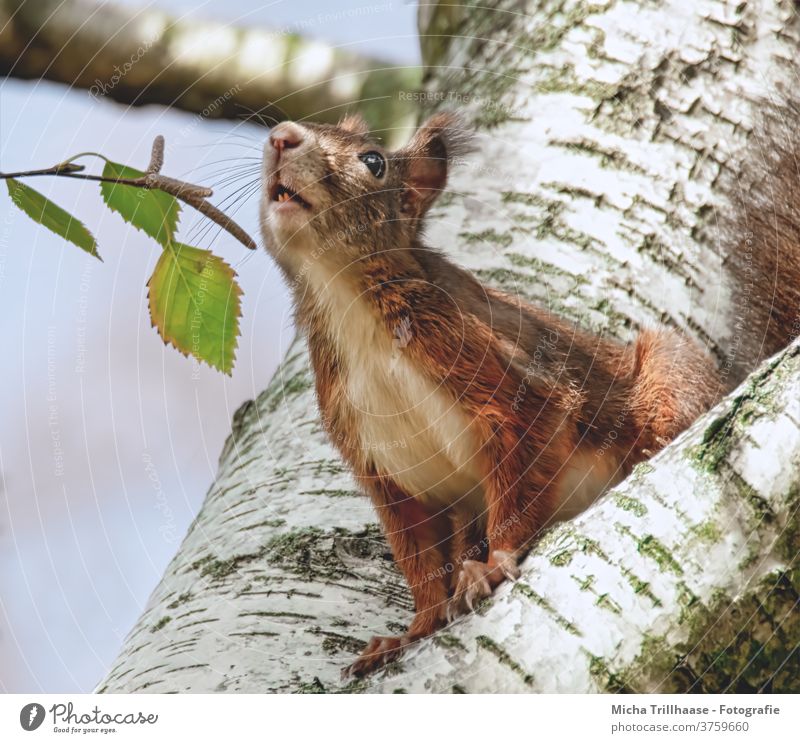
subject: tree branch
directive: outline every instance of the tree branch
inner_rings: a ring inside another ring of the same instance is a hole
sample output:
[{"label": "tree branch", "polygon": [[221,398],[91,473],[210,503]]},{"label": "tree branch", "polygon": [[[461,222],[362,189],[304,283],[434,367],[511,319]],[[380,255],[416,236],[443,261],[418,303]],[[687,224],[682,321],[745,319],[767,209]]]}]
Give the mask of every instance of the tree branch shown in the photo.
[{"label": "tree branch", "polygon": [[84,167],[69,160],[47,168],[9,173],[0,173],[0,179],[33,177],[38,176],[58,176],[98,182],[104,182],[163,191],[191,206],[227,231],[248,248],[252,250],[257,248],[255,241],[233,220],[205,199],[213,195],[212,189],[163,175],[159,171],[163,164],[164,142],[163,136],[159,135],[154,139],[150,163],[144,175],[136,178],[114,178],[100,175],[81,173]]},{"label": "tree branch", "polygon": [[414,113],[413,103],[397,95],[398,91],[415,89],[419,83],[419,69],[394,66],[290,33],[237,27],[174,17],[157,9],[142,9],[82,0],[0,0],[0,75],[28,79],[47,79],[86,89],[93,98],[107,97],[122,103],[136,105],[155,103],[199,114],[203,118],[240,118],[254,111],[256,120],[270,124],[286,118],[334,122],[350,107],[360,109],[375,128],[390,130],[409,122]]}]

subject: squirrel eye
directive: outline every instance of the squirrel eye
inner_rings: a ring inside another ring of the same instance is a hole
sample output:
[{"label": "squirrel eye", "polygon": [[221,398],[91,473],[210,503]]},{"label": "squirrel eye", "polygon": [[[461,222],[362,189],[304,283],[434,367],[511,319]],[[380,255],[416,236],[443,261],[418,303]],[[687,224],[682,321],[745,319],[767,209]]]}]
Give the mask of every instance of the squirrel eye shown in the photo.
[{"label": "squirrel eye", "polygon": [[369,151],[358,156],[368,168],[374,177],[380,178],[384,175],[386,168],[386,161],[384,157],[381,153],[374,151]]}]

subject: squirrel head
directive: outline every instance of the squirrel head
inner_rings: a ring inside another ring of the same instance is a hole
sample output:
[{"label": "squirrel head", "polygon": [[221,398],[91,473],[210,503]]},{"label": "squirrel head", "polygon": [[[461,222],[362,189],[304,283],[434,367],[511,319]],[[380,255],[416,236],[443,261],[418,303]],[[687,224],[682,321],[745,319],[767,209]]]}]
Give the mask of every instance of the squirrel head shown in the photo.
[{"label": "squirrel head", "polygon": [[335,271],[348,271],[365,255],[405,249],[415,244],[425,215],[446,186],[448,171],[455,159],[468,150],[469,137],[459,117],[452,113],[438,113],[419,127],[407,145],[396,151],[386,151],[369,133],[367,125],[360,116],[347,116],[338,125],[284,122],[274,127],[265,146],[261,214],[262,229],[268,251],[291,279],[297,279],[311,262],[323,262]]}]

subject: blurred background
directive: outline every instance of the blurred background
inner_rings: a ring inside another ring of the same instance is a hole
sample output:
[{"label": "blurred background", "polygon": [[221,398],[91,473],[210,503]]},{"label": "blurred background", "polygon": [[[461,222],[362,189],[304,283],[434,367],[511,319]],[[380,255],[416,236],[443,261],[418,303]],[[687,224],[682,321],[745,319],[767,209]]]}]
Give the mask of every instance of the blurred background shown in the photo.
[{"label": "blurred background", "polygon": [[[212,248],[235,268],[244,291],[239,349],[231,378],[166,348],[150,324],[145,285],[158,257],[159,246],[103,207],[96,184],[57,178],[38,178],[25,181],[82,220],[97,238],[102,263],[31,221],[13,207],[4,186],[0,187],[0,470],[0,689],[6,692],[89,692],[104,674],[180,542],[214,476],[218,458],[235,408],[264,388],[293,336],[287,291],[263,249],[252,254],[226,233],[184,207],[178,239],[201,248]],[[85,150],[99,151],[111,159],[143,169],[155,134],[164,134],[168,146],[164,173],[216,188],[212,202],[222,206],[259,242],[256,176],[266,130],[244,109],[226,119],[196,113],[158,105],[134,107],[55,82],[0,77],[0,172],[46,167]],[[415,3],[379,0],[277,0],[273,2],[162,0],[148,4],[117,0],[135,15],[162,9],[182,23],[214,20],[222,29],[231,26],[295,33],[402,67],[419,65]],[[200,46],[224,56],[224,37],[210,33]],[[120,52],[119,66],[130,60],[130,54]],[[0,37],[9,17],[0,15]],[[115,74],[109,63],[105,80]]]}]

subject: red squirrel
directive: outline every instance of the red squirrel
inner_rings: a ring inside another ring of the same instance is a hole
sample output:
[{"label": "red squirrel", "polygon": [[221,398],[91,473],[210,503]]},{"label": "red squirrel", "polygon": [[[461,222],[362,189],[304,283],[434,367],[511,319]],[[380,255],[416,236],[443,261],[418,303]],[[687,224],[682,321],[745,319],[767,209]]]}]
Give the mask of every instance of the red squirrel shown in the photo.
[{"label": "red squirrel", "polygon": [[[630,345],[590,334],[545,310],[486,285],[424,243],[420,233],[425,215],[446,186],[449,165],[468,150],[469,142],[458,116],[440,112],[422,124],[405,147],[389,153],[371,136],[362,118],[349,115],[337,125],[285,122],[273,127],[265,148],[261,221],[266,246],[292,287],[298,329],[306,334],[324,428],[375,506],[393,555],[413,594],[416,613],[404,635],[373,638],[348,671],[357,676],[371,672],[490,593],[501,581],[519,576],[519,560],[548,521],[575,513],[672,440],[731,387],[710,356],[689,338],[674,330],[643,330]],[[761,283],[749,308],[761,317],[762,347],[748,358],[750,366],[788,341],[787,316],[772,311],[769,260],[751,262]],[[794,245],[800,240],[800,219],[784,229],[784,255],[794,256],[796,276],[800,277]],[[758,209],[741,212],[759,229],[776,232],[767,215]],[[796,316],[797,286],[780,299]],[[781,172],[794,197],[800,196],[788,165]]]}]

